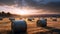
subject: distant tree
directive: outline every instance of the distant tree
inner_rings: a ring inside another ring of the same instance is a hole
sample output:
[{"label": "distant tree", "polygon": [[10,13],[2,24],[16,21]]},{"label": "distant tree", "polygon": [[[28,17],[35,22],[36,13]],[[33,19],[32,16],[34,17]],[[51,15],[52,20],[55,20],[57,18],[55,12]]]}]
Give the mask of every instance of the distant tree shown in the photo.
[{"label": "distant tree", "polygon": [[8,11],[7,16],[10,16],[12,14],[9,12]]},{"label": "distant tree", "polygon": [[3,11],[1,13],[0,11],[0,16],[3,17],[7,17],[11,16],[11,13],[10,12],[6,13]]},{"label": "distant tree", "polygon": [[0,17],[2,15],[0,11]]},{"label": "distant tree", "polygon": [[2,16],[4,16],[4,11],[2,11]]},{"label": "distant tree", "polygon": [[2,12],[2,16],[5,17],[6,15],[6,14],[3,10]]}]

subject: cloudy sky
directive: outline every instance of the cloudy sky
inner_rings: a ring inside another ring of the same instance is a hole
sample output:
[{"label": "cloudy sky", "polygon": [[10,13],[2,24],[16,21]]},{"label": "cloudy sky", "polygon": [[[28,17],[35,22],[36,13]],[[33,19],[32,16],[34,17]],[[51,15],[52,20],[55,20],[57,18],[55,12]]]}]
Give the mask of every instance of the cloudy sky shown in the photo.
[{"label": "cloudy sky", "polygon": [[30,15],[33,14],[60,14],[60,0],[0,0],[0,13],[2,11],[9,12],[15,14],[23,14],[23,13],[27,15],[30,14]]}]

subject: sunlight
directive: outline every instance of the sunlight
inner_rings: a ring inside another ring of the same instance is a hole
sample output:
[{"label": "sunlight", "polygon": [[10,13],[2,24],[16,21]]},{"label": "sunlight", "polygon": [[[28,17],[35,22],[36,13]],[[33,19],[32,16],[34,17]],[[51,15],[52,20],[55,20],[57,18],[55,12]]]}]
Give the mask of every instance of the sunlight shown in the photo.
[{"label": "sunlight", "polygon": [[20,15],[25,15],[29,14],[28,10],[20,10]]},{"label": "sunlight", "polygon": [[29,13],[29,11],[25,9],[18,9],[14,10],[18,12],[15,13],[22,15],[28,15]]},{"label": "sunlight", "polygon": [[1,10],[0,11],[2,11],[2,10],[6,12],[10,12],[12,14],[24,15],[33,15],[44,14],[45,12],[44,11],[46,10],[38,9],[40,10],[29,8],[31,7],[27,8],[29,7],[19,8],[11,6],[0,6]]}]

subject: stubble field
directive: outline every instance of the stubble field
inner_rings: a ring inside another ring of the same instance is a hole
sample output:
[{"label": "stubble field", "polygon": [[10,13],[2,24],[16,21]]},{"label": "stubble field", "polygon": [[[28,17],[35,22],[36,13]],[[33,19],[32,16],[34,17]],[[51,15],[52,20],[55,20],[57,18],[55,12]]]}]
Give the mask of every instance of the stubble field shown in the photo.
[{"label": "stubble field", "polygon": [[[57,18],[57,21],[54,21],[50,18],[46,18],[47,20],[47,27],[38,27],[36,22],[38,22],[36,21],[40,18],[35,18],[33,19],[35,20],[31,21],[26,20],[29,18],[23,18],[24,21],[25,19],[27,26],[27,34],[60,34],[60,18]],[[10,18],[3,18],[3,20],[0,20],[0,34],[10,34],[11,32],[10,33],[11,29],[11,24],[12,22],[8,19]],[[15,20],[20,20],[20,18],[15,18]]]}]

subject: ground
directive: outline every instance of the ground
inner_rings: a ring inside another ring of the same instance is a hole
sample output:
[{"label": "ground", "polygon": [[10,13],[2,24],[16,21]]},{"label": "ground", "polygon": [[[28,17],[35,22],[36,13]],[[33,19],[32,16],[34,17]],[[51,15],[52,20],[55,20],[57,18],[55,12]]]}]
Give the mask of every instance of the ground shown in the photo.
[{"label": "ground", "polygon": [[[47,27],[37,27],[36,22],[39,18],[33,18],[36,20],[31,21],[27,21],[28,18],[22,18],[26,21],[27,27],[27,34],[60,34],[60,18],[57,18],[57,21],[52,21],[52,19],[50,18],[46,18],[47,20]],[[12,22],[8,19],[10,18],[3,18],[3,20],[0,20],[0,34],[8,34],[12,32],[10,32],[11,30],[11,24]],[[15,20],[20,20],[20,18],[15,18]]]}]

